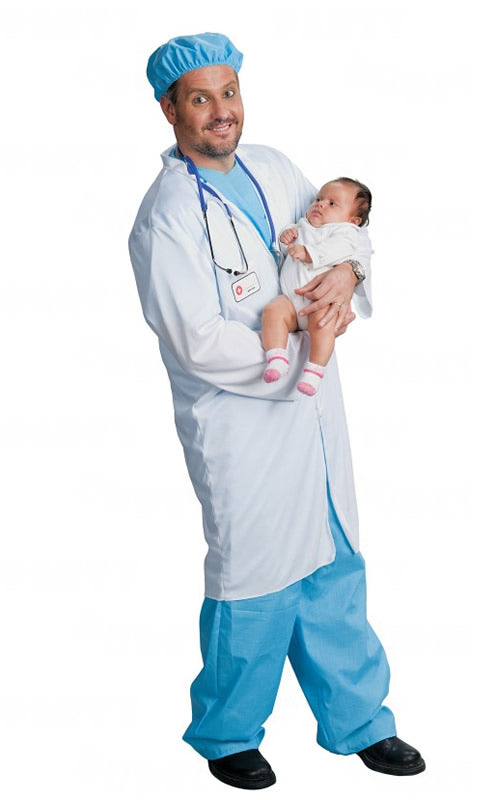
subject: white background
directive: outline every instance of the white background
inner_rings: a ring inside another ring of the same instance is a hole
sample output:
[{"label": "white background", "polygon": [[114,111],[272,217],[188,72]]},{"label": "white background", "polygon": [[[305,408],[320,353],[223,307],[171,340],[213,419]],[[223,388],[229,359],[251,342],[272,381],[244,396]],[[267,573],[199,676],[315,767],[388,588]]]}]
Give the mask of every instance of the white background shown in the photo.
[{"label": "white background", "polygon": [[245,55],[241,84],[246,110],[245,142],[264,142],[285,151],[317,186],[341,173],[358,177],[373,189],[374,318],[356,322],[337,344],[352,442],[364,553],[369,575],[369,616],[388,653],[392,671],[389,704],[396,713],[399,735],[421,749],[429,766],[423,775],[401,779],[372,773],[355,757],[333,756],[315,745],[315,723],[288,665],[262,748],[279,778],[267,796],[280,798],[337,796],[435,798],[473,797],[478,740],[475,709],[478,679],[477,635],[478,355],[478,120],[477,34],[473,2],[352,2],[178,2],[108,0],[30,1],[2,4],[2,236],[1,340],[2,344],[2,491],[0,740],[2,796],[9,800],[34,797],[102,800],[235,797],[235,791],[211,778],[204,761],[180,739],[189,719],[188,685],[199,670],[198,617],[203,591],[201,518],[174,429],[170,390],[153,335],[143,320],[127,252],[127,237],[141,198],[160,168],[160,154],[173,139],[144,74],[148,54],[173,35],[209,30],[226,32]]}]

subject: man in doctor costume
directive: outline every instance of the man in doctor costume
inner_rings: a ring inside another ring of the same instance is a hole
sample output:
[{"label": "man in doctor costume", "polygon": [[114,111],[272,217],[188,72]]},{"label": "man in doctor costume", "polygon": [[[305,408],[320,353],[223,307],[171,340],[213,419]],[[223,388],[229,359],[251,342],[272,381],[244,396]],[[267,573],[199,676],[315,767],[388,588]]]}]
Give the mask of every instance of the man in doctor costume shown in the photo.
[{"label": "man in doctor costume", "polygon": [[[316,188],[278,151],[259,145],[238,145],[244,116],[238,78],[243,56],[226,36],[209,33],[174,38],[157,49],[148,61],[147,75],[163,112],[174,131],[176,142],[162,154],[163,168],[143,200],[128,243],[145,319],[156,334],[172,386],[176,425],[192,483],[201,504],[208,551],[205,562],[206,591],[200,619],[203,668],[191,686],[192,720],[183,737],[208,763],[212,774],[229,785],[253,790],[274,784],[275,774],[258,749],[264,735],[263,725],[272,710],[287,655],[318,724],[317,741],[322,747],[336,754],[358,754],[369,769],[393,775],[414,775],[426,769],[419,751],[397,738],[393,713],[382,703],[388,691],[389,669],[384,650],[366,618],[365,568],[358,546],[358,521],[348,437],[336,360],[333,354],[316,398],[302,398],[295,388],[308,353],[308,333],[298,332],[288,336],[289,375],[271,385],[262,380],[265,358],[259,332],[263,307],[279,293],[277,232],[301,216],[316,194]],[[349,309],[352,297],[360,314],[371,314],[367,253],[361,260],[342,263],[308,284],[309,313],[323,306],[341,334],[354,316]]]}]

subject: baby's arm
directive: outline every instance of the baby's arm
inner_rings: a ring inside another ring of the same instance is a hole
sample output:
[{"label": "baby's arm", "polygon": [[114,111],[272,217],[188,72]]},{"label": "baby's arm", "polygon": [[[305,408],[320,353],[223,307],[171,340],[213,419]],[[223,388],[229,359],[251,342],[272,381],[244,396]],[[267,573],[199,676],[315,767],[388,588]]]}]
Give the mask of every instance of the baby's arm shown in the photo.
[{"label": "baby's arm", "polygon": [[308,251],[305,246],[297,244],[290,244],[287,248],[287,252],[290,257],[295,260],[299,260],[305,263],[312,263],[312,259],[310,256]]},{"label": "baby's arm", "polygon": [[354,258],[358,250],[360,239],[360,228],[351,224],[346,224],[335,230],[326,240],[318,244],[308,244],[308,250],[309,256],[314,268],[325,268],[332,267],[343,262],[347,259]]}]

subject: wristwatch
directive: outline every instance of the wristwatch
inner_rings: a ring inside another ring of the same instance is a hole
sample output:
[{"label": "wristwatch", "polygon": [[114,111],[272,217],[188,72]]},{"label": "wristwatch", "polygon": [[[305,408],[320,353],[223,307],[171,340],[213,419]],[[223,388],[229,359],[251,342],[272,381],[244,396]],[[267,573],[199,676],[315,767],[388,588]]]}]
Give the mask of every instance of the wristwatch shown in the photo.
[{"label": "wristwatch", "polygon": [[361,263],[356,260],[351,259],[347,259],[344,263],[350,264],[353,272],[360,283],[365,280],[366,276],[366,272],[364,268]]}]

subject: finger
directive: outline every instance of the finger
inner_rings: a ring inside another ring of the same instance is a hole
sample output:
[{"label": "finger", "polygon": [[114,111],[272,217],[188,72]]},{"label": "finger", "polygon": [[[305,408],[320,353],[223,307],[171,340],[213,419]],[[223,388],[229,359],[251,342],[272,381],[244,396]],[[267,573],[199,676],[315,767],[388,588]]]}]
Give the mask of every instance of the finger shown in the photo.
[{"label": "finger", "polygon": [[323,327],[328,324],[331,320],[336,319],[338,315],[338,307],[332,304],[329,307],[325,314],[318,323],[318,327]]},{"label": "finger", "polygon": [[335,331],[343,327],[345,322],[346,317],[350,307],[346,304],[342,304],[338,310],[338,315],[337,320],[335,326]]},{"label": "finger", "polygon": [[351,304],[350,302],[345,302],[342,307],[340,315],[341,321],[341,326],[347,325],[355,319],[355,315],[352,311]]},{"label": "finger", "polygon": [[294,291],[300,294],[304,294],[311,291],[316,288],[320,288],[323,282],[326,273],[321,273],[323,274],[318,275],[313,278],[307,283],[303,285]]},{"label": "finger", "polygon": [[335,329],[335,335],[338,336],[344,334],[348,328],[348,327],[352,321],[353,322],[356,318],[356,314],[351,311],[346,315],[342,326],[337,332],[337,329]]},{"label": "finger", "polygon": [[[320,291],[322,295],[329,293],[329,303],[341,296],[342,298],[346,296],[344,281],[341,273],[336,273],[335,267],[328,270],[316,276],[308,283],[296,290],[300,294],[304,294],[317,288],[317,298]],[[352,295],[348,294],[349,298]]]},{"label": "finger", "polygon": [[314,280],[295,290],[298,293],[312,300],[324,299],[327,295],[331,296],[328,302],[332,302],[338,292],[336,292],[323,284],[314,279]]},{"label": "finger", "polygon": [[313,301],[320,301],[322,306],[329,305],[334,302],[339,300],[338,293],[331,290],[327,290],[323,287],[319,287],[319,288],[306,293],[303,296]]},{"label": "finger", "polygon": [[315,312],[319,312],[323,310],[326,314],[329,306],[324,304],[322,301],[318,301],[309,304],[303,308],[299,313],[300,316],[306,316],[308,317],[311,313]]}]

